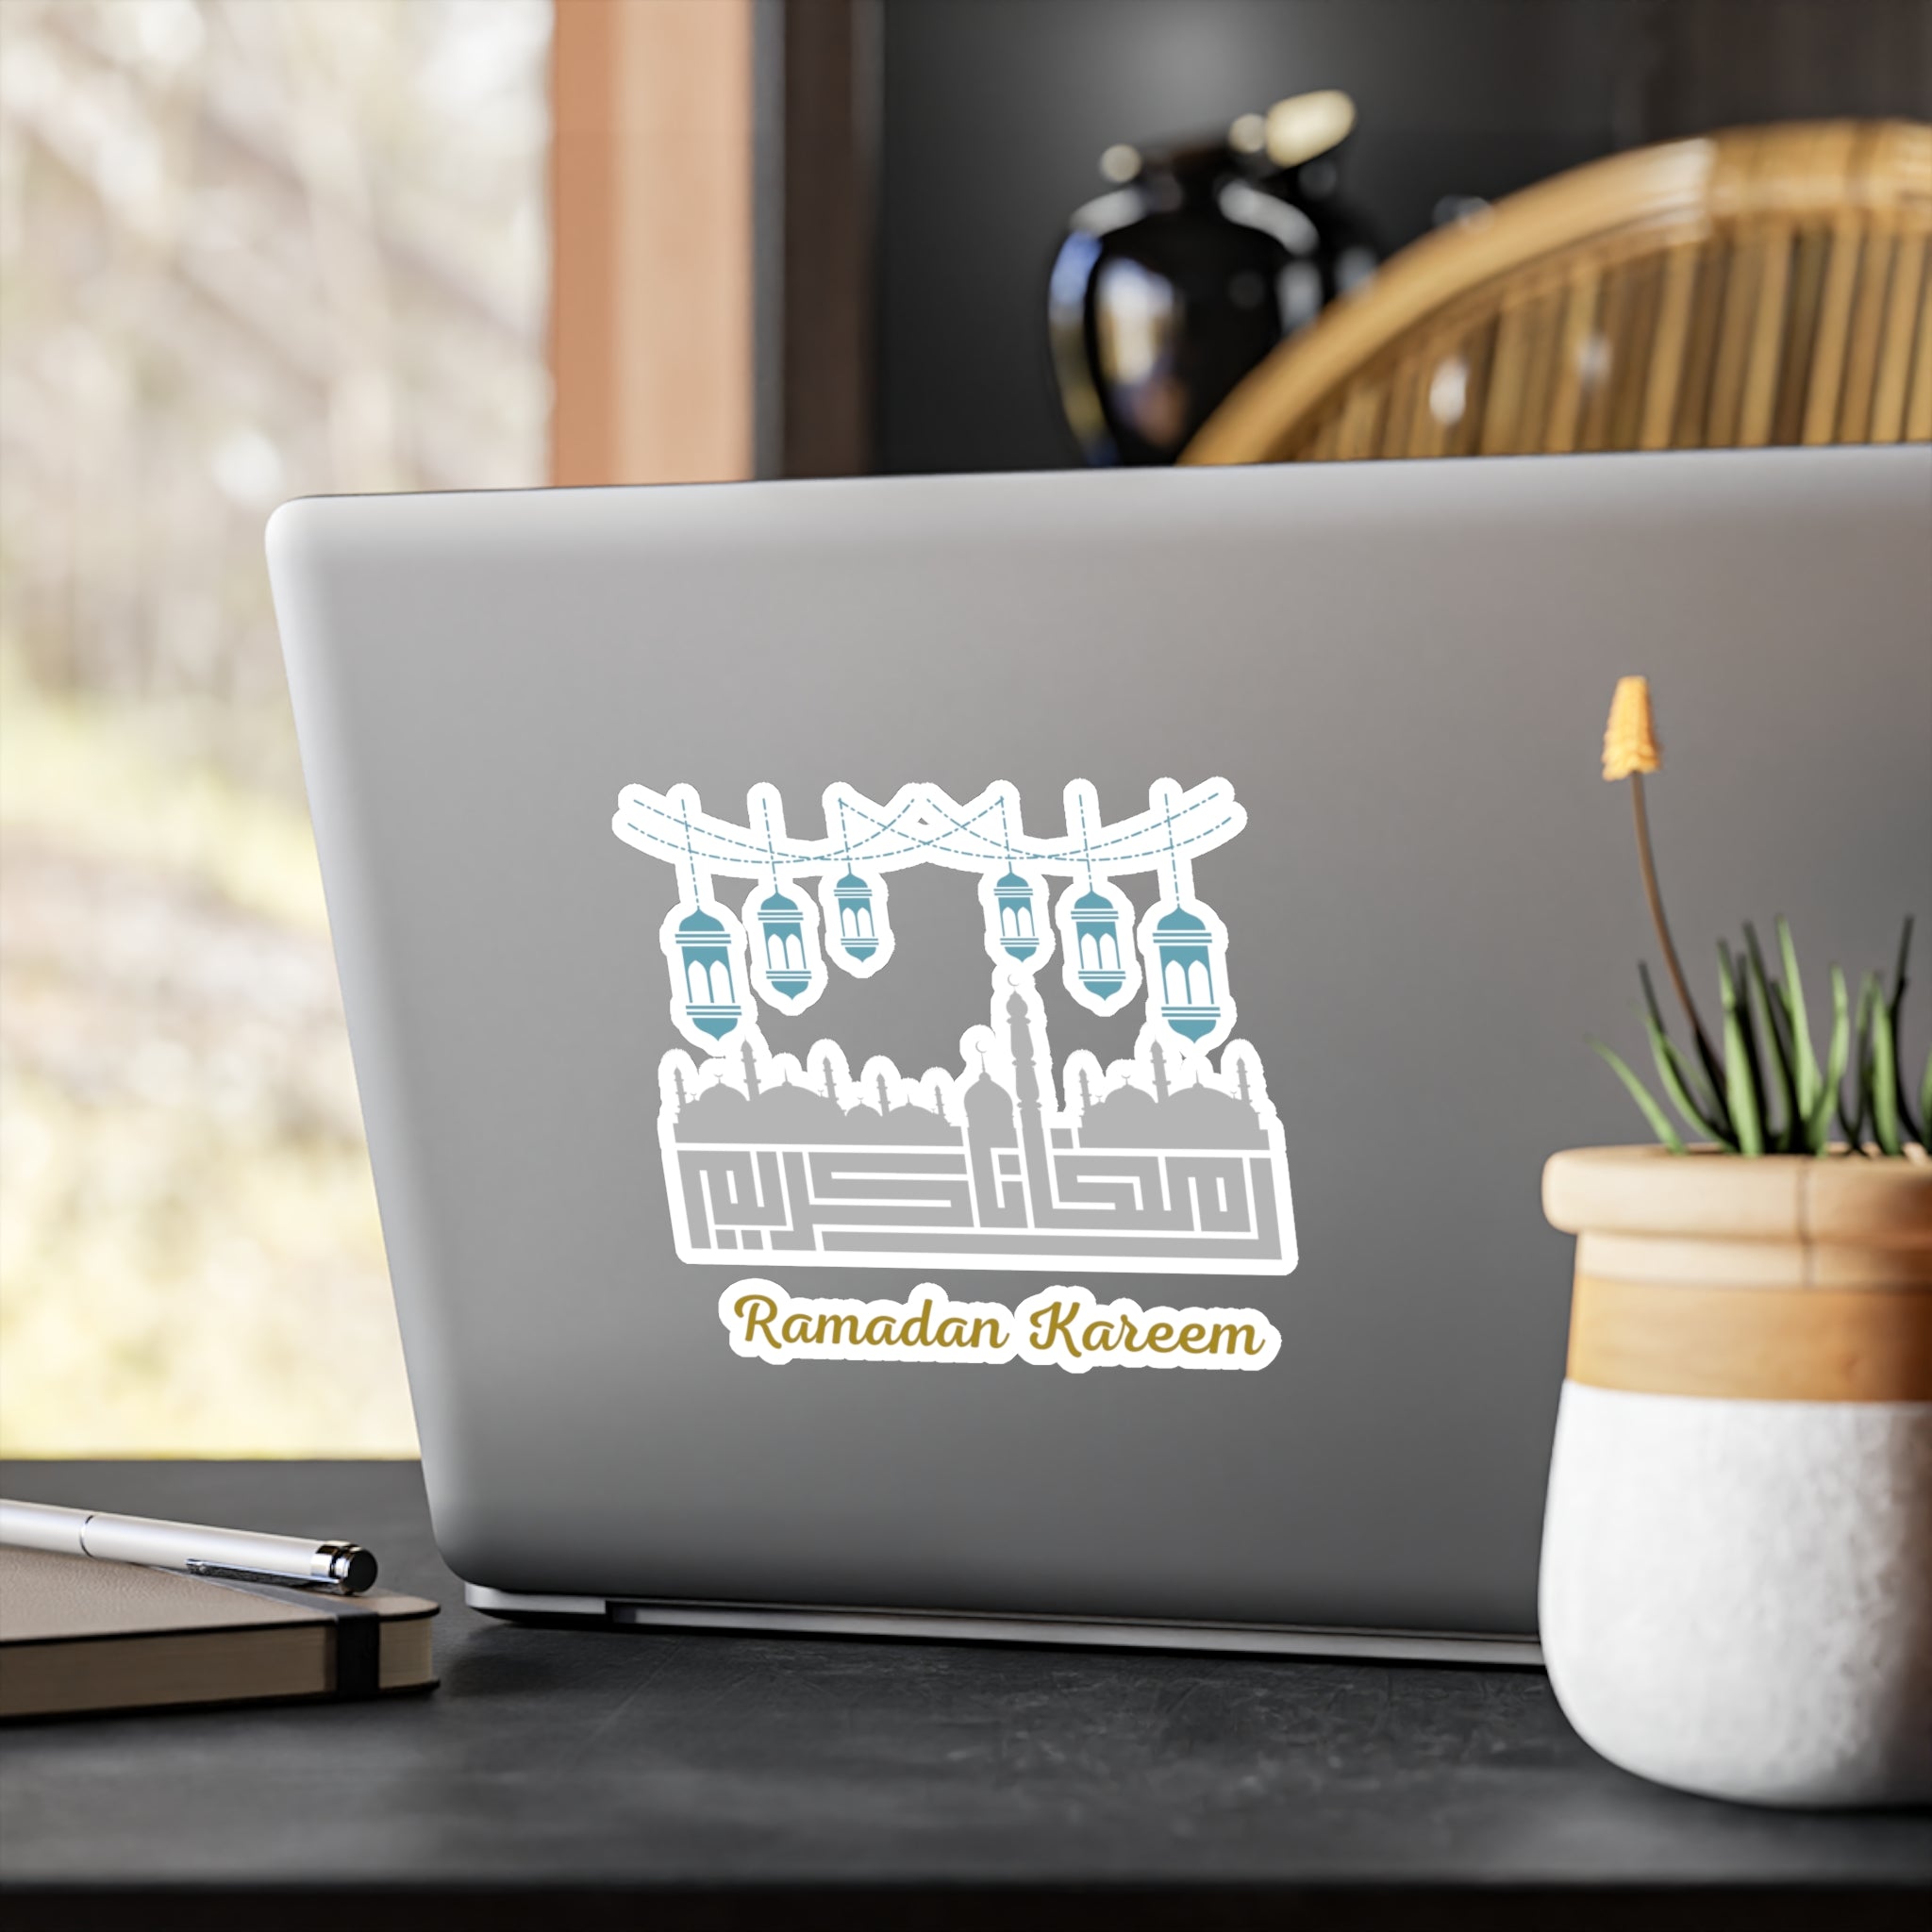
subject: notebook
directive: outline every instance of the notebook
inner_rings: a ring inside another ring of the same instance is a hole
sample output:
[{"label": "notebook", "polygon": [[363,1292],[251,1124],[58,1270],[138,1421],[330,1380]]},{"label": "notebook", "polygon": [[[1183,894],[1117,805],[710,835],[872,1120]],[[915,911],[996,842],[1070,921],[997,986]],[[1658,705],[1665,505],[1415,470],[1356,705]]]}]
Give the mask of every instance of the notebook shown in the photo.
[{"label": "notebook", "polygon": [[230,1586],[164,1571],[15,1547],[0,1547],[0,1719],[278,1700],[361,1698],[433,1688],[430,1623],[439,1607],[423,1598],[386,1592],[346,1598],[263,1586]]}]

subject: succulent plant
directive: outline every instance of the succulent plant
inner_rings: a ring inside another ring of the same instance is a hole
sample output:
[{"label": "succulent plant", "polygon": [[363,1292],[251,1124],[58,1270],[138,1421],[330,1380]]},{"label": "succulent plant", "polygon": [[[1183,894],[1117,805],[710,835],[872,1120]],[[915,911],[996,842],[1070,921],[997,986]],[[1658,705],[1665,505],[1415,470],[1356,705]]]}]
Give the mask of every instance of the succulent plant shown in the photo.
[{"label": "succulent plant", "polygon": [[[1855,1153],[1902,1157],[1910,1145],[1922,1158],[1932,1141],[1932,1053],[1913,1100],[1900,1058],[1898,1041],[1914,920],[1905,919],[1889,994],[1877,972],[1865,974],[1854,1008],[1841,968],[1830,968],[1831,1013],[1822,1062],[1814,1043],[1789,924],[1776,919],[1776,963],[1769,966],[1757,931],[1747,921],[1740,950],[1717,943],[1723,1044],[1715,1048],[1705,1029],[1672,940],[1658,889],[1642,788],[1643,775],[1661,769],[1646,679],[1627,676],[1619,681],[1604,742],[1604,776],[1631,782],[1639,857],[1646,895],[1666,964],[1693,1038],[1694,1059],[1672,1041],[1646,965],[1639,964],[1642,1016],[1659,1085],[1693,1137],[1747,1158],[1777,1153],[1823,1156],[1834,1151],[1835,1129]],[[1658,1141],[1673,1153],[1687,1152],[1687,1141],[1642,1080],[1612,1048],[1591,1041],[1635,1100]]]}]

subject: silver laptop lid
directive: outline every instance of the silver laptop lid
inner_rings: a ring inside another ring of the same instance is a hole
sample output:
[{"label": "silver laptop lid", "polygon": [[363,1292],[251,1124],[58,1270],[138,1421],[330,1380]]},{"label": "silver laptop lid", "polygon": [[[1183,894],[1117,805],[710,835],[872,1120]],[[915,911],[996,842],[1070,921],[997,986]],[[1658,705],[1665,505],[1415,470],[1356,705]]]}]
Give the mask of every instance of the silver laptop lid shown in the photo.
[{"label": "silver laptop lid", "polygon": [[1439,1629],[1530,1629],[1541,1492],[1563,1355],[1570,1254],[1538,1214],[1540,1164],[1558,1145],[1644,1137],[1584,1036],[1629,1040],[1635,960],[1648,945],[1622,802],[1596,776],[1595,747],[1617,675],[1653,677],[1670,758],[1652,796],[1668,895],[1693,955],[1745,917],[1790,913],[1806,963],[1884,959],[1932,871],[1932,451],[1910,448],[305,501],[277,513],[269,546],[437,1530],[458,1573],[501,1591]]}]

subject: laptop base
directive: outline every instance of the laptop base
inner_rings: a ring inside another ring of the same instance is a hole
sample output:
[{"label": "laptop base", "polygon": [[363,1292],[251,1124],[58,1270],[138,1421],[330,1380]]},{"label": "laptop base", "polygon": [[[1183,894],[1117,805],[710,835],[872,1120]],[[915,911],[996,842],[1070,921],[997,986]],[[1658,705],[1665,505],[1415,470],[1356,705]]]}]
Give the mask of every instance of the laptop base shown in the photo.
[{"label": "laptop base", "polygon": [[1070,1645],[1257,1655],[1324,1657],[1541,1668],[1541,1645],[1532,1637],[1260,1624],[1088,1619],[638,1599],[512,1592],[466,1584],[468,1607],[505,1620],[564,1620],[617,1627],[654,1627],[827,1636]]}]

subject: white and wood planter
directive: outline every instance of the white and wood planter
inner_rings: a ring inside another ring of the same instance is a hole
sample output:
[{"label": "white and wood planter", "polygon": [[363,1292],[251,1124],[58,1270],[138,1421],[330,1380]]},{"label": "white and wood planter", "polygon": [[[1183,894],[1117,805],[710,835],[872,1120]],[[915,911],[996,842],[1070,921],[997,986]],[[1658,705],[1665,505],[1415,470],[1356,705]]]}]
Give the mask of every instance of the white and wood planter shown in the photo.
[{"label": "white and wood planter", "polygon": [[1718,1797],[1785,1806],[1876,1805],[1932,1801],[1932,1162],[1920,1159],[1763,1158],[1626,1146],[1559,1153],[1544,1171],[1544,1210],[1555,1226],[1578,1235],[1570,1346],[1546,1509],[1540,1610],[1544,1655],[1559,1703],[1583,1738],[1610,1760],[1652,1779]]}]

